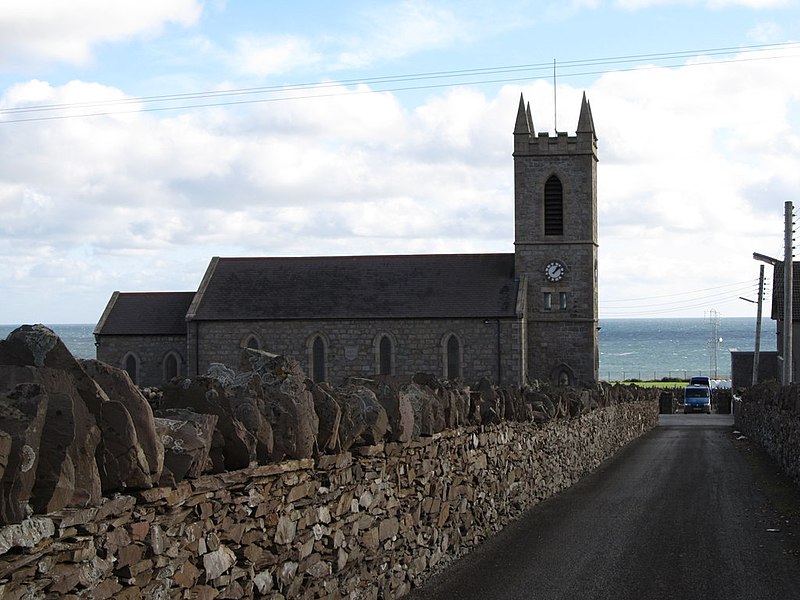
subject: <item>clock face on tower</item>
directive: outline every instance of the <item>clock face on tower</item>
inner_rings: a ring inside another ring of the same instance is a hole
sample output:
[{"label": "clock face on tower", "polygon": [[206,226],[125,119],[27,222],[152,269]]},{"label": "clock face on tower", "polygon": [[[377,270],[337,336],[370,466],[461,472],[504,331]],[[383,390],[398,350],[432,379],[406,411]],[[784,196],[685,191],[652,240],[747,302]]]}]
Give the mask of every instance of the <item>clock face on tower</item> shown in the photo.
[{"label": "clock face on tower", "polygon": [[545,276],[549,281],[556,282],[561,280],[565,272],[565,267],[559,260],[555,260],[548,263],[545,268]]}]

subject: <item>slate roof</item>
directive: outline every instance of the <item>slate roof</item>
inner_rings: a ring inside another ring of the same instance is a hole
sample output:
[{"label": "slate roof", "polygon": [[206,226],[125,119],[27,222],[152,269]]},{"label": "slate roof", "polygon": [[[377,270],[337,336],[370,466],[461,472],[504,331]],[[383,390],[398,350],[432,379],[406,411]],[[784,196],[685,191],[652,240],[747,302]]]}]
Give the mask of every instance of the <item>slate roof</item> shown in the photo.
[{"label": "slate roof", "polygon": [[144,292],[140,293],[122,292],[114,292],[103,314],[94,331],[95,335],[186,335],[186,313],[196,292]]},{"label": "slate roof", "polygon": [[457,255],[429,255],[257,258],[214,258],[211,262],[187,318],[197,320],[326,319],[355,318],[457,318],[473,317],[494,318],[515,316],[518,282],[514,277],[514,254],[461,254]]}]

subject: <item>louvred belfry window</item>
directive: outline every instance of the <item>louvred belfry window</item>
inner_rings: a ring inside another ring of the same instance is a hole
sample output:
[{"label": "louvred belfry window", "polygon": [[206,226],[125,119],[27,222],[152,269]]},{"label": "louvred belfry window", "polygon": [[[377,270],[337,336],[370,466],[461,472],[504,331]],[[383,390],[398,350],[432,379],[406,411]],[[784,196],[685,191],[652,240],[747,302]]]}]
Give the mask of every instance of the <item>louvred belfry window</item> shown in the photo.
[{"label": "louvred belfry window", "polygon": [[555,176],[551,176],[545,184],[544,193],[544,235],[563,235],[563,189],[560,180]]}]

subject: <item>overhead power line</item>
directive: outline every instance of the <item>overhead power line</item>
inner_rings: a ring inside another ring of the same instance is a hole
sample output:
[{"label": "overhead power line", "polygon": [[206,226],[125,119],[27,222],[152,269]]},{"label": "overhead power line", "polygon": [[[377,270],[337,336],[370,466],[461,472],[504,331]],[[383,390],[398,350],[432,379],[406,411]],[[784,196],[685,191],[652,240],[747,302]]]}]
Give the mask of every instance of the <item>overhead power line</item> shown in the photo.
[{"label": "overhead power line", "polygon": [[742,295],[753,295],[757,297],[758,291],[758,279],[755,279],[708,288],[693,290],[685,290],[671,294],[629,299],[609,300],[599,304],[600,311],[605,317],[622,316],[654,316],[663,315],[701,308],[707,308],[711,305],[719,306],[729,303],[740,303]]},{"label": "overhead power line", "polygon": [[[517,82],[549,77],[554,63],[549,62],[396,75],[368,78],[255,87],[122,98],[118,99],[54,104],[42,104],[0,109],[0,124],[104,116],[135,113],[215,107],[350,95],[408,91],[459,86]],[[787,43],[718,48],[585,59],[559,62],[559,78],[584,76],[647,69],[714,65],[726,63],[769,60],[800,56],[800,43]],[[349,86],[371,86],[365,90],[339,90]],[[698,59],[695,63],[685,64],[686,59]],[[785,51],[789,54],[773,54]]]},{"label": "overhead power line", "polygon": [[[751,284],[753,280],[746,280],[744,281],[731,283],[713,287],[694,290],[683,290],[669,294],[658,295],[654,296],[635,298],[629,298],[606,301],[610,303],[648,301],[664,298],[680,297],[684,298],[688,295],[704,294],[706,292],[712,292],[719,290],[734,288],[738,288],[745,284]],[[758,282],[758,278],[755,281],[757,288]]]}]

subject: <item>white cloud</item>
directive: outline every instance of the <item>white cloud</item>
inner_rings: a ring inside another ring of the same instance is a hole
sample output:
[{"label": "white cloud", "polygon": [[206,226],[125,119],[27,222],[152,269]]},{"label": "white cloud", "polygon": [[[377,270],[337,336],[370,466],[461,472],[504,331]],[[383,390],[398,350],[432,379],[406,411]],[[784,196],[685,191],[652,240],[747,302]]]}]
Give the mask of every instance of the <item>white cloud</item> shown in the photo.
[{"label": "white cloud", "polygon": [[234,52],[229,62],[240,73],[251,76],[264,76],[288,73],[297,69],[318,63],[322,56],[312,48],[312,44],[307,40],[298,36],[262,37],[251,35],[246,35],[237,39]]},{"label": "white cloud", "polygon": [[[471,89],[452,89],[405,108],[393,94],[339,86],[331,97],[169,113],[143,113],[1,125],[0,135],[0,263],[13,266],[0,273],[5,315],[12,320],[47,320],[31,311],[44,305],[37,298],[56,281],[62,297],[80,297],[85,322],[97,319],[112,290],[194,289],[212,255],[312,255],[429,252],[513,252],[513,171],[511,135],[521,86],[511,84],[489,95]],[[800,72],[798,57],[605,74],[587,90],[600,140],[599,190],[601,304],[674,292],[677,281],[698,289],[757,277],[752,251],[776,255],[782,239],[783,204],[800,186],[799,97],[795,81],[785,74]],[[9,89],[0,100],[1,108],[128,98],[117,88],[75,81],[59,87],[33,80]],[[552,87],[544,80],[524,87],[537,131],[552,130]],[[582,89],[559,86],[559,130],[575,131]]]},{"label": "white cloud", "polygon": [[747,33],[748,38],[754,42],[759,44],[774,43],[779,43],[785,39],[783,28],[778,23],[772,22],[762,22],[751,28]]},{"label": "white cloud", "polygon": [[[800,69],[799,57],[774,60],[765,52],[759,60],[609,74],[601,78],[590,93],[601,142],[600,190],[602,302],[615,303],[632,296],[651,297],[675,292],[675,281],[685,280],[687,289],[701,289],[757,277],[757,267],[750,258],[753,251],[778,255],[782,229],[783,203],[792,197],[776,197],[770,190],[799,188],[800,174],[789,165],[800,159],[800,137],[793,126],[800,116],[796,86],[785,74]],[[721,310],[742,311],[735,305]]]},{"label": "white cloud", "polygon": [[244,75],[260,77],[302,71],[312,66],[333,72],[345,69],[358,69],[382,62],[391,61],[429,50],[446,47],[457,41],[487,34],[487,19],[494,21],[488,32],[509,28],[510,22],[498,20],[491,11],[488,16],[485,9],[464,11],[464,16],[457,14],[457,10],[420,0],[405,0],[398,3],[381,3],[367,6],[363,11],[352,16],[347,29],[313,37],[299,33],[291,34],[263,34],[247,33],[236,38],[233,48],[227,52],[206,47],[206,52],[227,55],[225,60],[234,71]]},{"label": "white cloud", "polygon": [[4,0],[0,5],[0,68],[16,67],[20,64],[44,62],[83,64],[90,60],[93,47],[104,42],[117,41],[139,36],[157,35],[169,22],[188,27],[196,23],[202,12],[202,2],[198,0],[138,0],[134,2],[110,2],[106,0]]},{"label": "white cloud", "polygon": [[357,31],[350,40],[343,40],[348,48],[339,54],[337,68],[359,68],[373,63],[379,60],[396,59],[421,51],[442,47],[469,36],[468,27],[454,12],[445,7],[438,7],[422,0],[407,0],[399,3],[386,5],[376,4],[363,15]]},{"label": "white cloud", "polygon": [[[0,253],[5,264],[21,265],[24,277],[0,282],[17,299],[16,311],[32,306],[20,281],[45,283],[56,256],[79,255],[71,261],[58,262],[64,281],[58,280],[64,295],[81,290],[87,268],[96,274],[102,304],[112,289],[160,289],[178,287],[173,270],[153,267],[154,263],[191,264],[189,289],[196,284],[209,257],[216,254],[309,254],[437,251],[451,238],[453,250],[497,246],[498,229],[482,224],[474,230],[487,238],[464,237],[456,212],[477,212],[496,187],[494,167],[485,170],[482,178],[463,159],[469,155],[461,138],[473,124],[483,137],[493,128],[487,101],[477,94],[455,93],[453,99],[407,114],[390,93],[368,93],[361,87],[356,92],[323,99],[255,105],[248,110],[221,108],[178,115],[141,113],[4,125],[0,130],[0,207],[4,212]],[[34,81],[14,87],[0,102],[7,109],[30,105],[33,101],[54,104],[127,99],[118,89],[75,81],[59,87]],[[506,188],[511,172],[504,167],[498,175]],[[448,129],[446,114],[460,123],[455,129]],[[505,243],[510,232],[510,225],[499,231]]]}]

